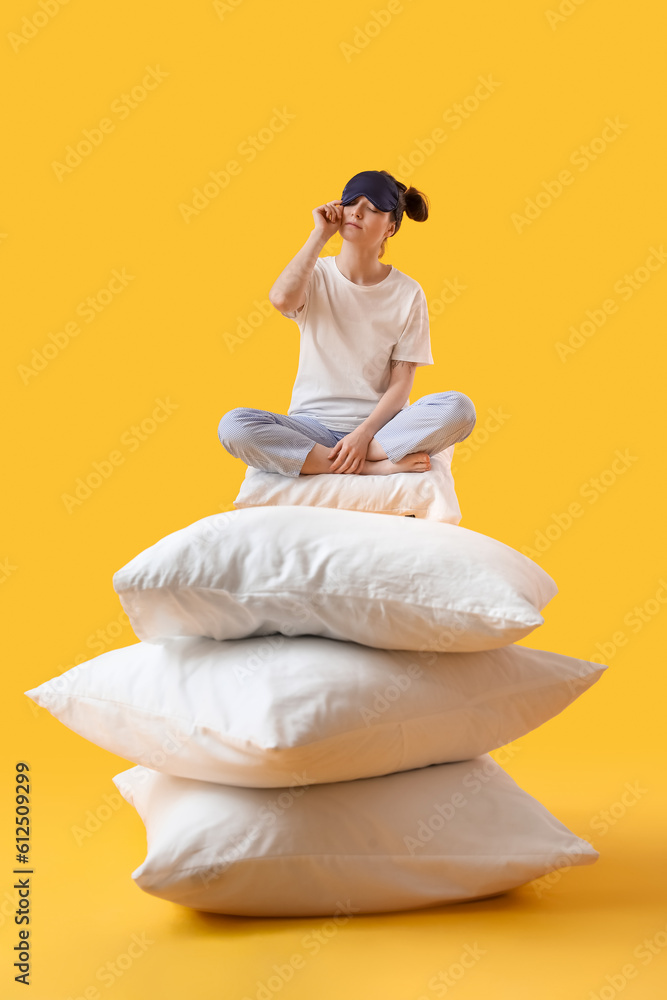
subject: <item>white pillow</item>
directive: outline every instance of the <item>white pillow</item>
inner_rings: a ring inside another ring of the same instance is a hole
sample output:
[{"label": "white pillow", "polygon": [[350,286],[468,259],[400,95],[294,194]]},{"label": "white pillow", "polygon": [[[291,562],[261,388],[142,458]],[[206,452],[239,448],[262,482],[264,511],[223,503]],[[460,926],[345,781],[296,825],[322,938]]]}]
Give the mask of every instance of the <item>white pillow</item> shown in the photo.
[{"label": "white pillow", "polygon": [[383,912],[432,906],[499,894],[562,867],[591,864],[600,856],[588,842],[579,838],[518,785],[489,755],[466,761],[437,765],[368,779],[270,790],[229,786],[166,775],[141,767],[130,768],[113,779],[122,796],[136,808],[147,829],[147,858],[131,875],[139,887],[152,895],[201,910],[248,916],[317,916]]},{"label": "white pillow", "polygon": [[474,757],[519,738],[563,710],[600,677],[607,666],[516,645],[488,651],[459,653],[418,653],[377,649],[315,636],[274,636],[220,642],[207,638],[174,638],[161,645],[139,643],[104,653],[25,693],[79,735],[124,758],[175,775],[250,787],[280,787],[298,780],[309,784],[350,780]]},{"label": "white pillow", "polygon": [[248,467],[238,495],[233,502],[236,509],[258,506],[283,505],[307,505],[406,516],[446,522],[458,525],[462,517],[451,469],[451,464],[455,445],[440,452],[431,456],[431,471],[423,473],[397,473],[387,476],[365,476],[350,474],[326,474],[292,477]]},{"label": "white pillow", "polygon": [[515,549],[484,534],[452,524],[321,507],[277,506],[228,511],[204,518],[159,540],[115,573],[112,583],[139,639],[158,642],[169,636],[198,635],[224,640],[271,634],[314,634],[386,649],[469,651],[496,648],[519,640],[545,621],[539,612],[558,591],[555,582],[539,565]]}]

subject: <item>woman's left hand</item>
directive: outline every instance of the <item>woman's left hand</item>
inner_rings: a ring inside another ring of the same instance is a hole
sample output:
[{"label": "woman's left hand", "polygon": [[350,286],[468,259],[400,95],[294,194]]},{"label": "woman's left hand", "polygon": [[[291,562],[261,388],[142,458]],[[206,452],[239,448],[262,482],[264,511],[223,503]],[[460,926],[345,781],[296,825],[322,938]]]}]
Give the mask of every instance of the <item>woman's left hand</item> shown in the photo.
[{"label": "woman's left hand", "polygon": [[336,457],[330,468],[330,473],[359,474],[363,466],[372,436],[356,429],[339,440],[327,456],[330,460]]}]

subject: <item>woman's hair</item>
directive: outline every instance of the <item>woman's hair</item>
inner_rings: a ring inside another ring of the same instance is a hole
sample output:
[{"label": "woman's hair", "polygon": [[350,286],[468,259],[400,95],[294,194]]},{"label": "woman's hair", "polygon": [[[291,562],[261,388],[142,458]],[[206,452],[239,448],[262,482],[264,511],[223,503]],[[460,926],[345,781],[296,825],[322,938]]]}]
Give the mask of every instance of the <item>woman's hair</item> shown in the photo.
[{"label": "woman's hair", "polygon": [[[397,233],[400,227],[404,212],[411,220],[422,222],[428,218],[429,210],[429,201],[427,196],[413,186],[405,186],[385,170],[380,170],[382,174],[393,179],[399,188],[399,199],[395,210],[390,213],[390,220],[396,223],[393,235]],[[384,238],[380,248],[378,259],[384,255],[386,244],[388,237]]]}]

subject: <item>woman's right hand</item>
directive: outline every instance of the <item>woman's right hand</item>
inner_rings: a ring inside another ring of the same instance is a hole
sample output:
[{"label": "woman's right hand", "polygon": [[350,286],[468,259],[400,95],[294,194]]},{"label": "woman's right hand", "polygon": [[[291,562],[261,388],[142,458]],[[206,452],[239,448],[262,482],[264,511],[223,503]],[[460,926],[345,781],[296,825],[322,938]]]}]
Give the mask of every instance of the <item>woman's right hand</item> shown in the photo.
[{"label": "woman's right hand", "polygon": [[328,240],[339,230],[343,217],[342,205],[341,200],[335,200],[317,207],[313,210],[314,224],[314,231]]}]

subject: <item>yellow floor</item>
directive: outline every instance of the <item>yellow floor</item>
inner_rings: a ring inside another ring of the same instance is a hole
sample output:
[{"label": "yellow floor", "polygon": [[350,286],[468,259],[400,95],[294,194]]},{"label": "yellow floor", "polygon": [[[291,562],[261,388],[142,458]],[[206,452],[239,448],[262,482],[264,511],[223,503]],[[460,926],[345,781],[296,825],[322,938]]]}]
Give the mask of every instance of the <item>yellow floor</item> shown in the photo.
[{"label": "yellow floor", "polygon": [[[87,743],[41,711],[35,721],[25,718],[26,738],[32,724],[47,727],[54,754],[39,753],[32,763],[35,785],[33,972],[30,995],[37,1000],[105,997],[110,989],[118,1000],[199,997],[203,1000],[265,1000],[278,995],[294,1000],[375,1000],[427,1000],[446,995],[480,998],[611,998],[625,977],[630,998],[660,1000],[667,981],[667,872],[664,844],[666,822],[664,768],[647,764],[647,755],[614,762],[554,755],[542,746],[544,733],[535,733],[494,754],[516,781],[580,836],[590,840],[601,854],[595,865],[562,870],[494,899],[400,913],[354,917],[336,929],[324,919],[256,919],[204,914],[148,896],[134,885],[129,874],[144,858],[144,828],[131,806],[117,801],[110,778],[128,763]],[[552,739],[568,735],[568,727],[559,717],[544,726]],[[2,933],[5,955],[14,942],[7,922]]]}]

